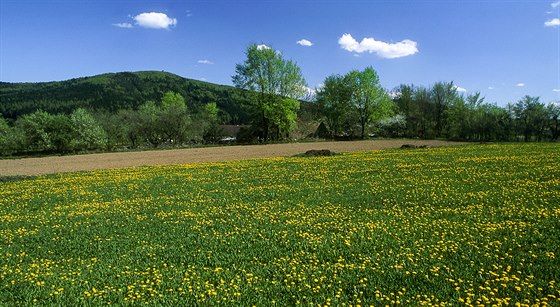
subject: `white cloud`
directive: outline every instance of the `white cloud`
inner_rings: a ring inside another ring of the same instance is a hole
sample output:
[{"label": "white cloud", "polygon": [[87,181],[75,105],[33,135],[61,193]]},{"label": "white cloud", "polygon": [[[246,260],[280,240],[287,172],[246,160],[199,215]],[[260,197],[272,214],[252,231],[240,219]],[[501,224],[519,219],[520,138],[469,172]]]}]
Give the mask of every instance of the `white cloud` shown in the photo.
[{"label": "white cloud", "polygon": [[198,60],[197,63],[202,64],[212,65],[214,64],[213,62],[206,59],[200,59],[202,60]]},{"label": "white cloud", "polygon": [[488,90],[493,90],[496,88],[492,86],[490,86],[489,85]]},{"label": "white cloud", "polygon": [[317,92],[317,89],[314,89],[307,86],[303,86],[303,96],[299,98],[301,98],[310,101],[314,100]]},{"label": "white cloud", "polygon": [[306,39],[302,39],[296,42],[296,43],[302,46],[304,46],[308,47],[313,45],[314,44],[310,41]]},{"label": "white cloud", "polygon": [[270,49],[271,49],[270,47],[264,44],[257,45],[257,50]]},{"label": "white cloud", "polygon": [[550,20],[549,20],[544,23],[545,26],[548,27],[555,27],[560,26],[560,20],[559,18],[555,18]]},{"label": "white cloud", "polygon": [[517,82],[516,87],[523,87],[526,85],[523,83],[518,83]]},{"label": "white cloud", "polygon": [[304,86],[304,90],[306,94],[311,95],[315,95],[316,93],[316,89],[311,88],[307,86]]},{"label": "white cloud", "polygon": [[350,52],[362,53],[363,52],[375,53],[382,58],[389,58],[389,59],[402,57],[412,55],[418,52],[417,43],[414,41],[406,39],[396,43],[387,43],[382,41],[378,41],[373,38],[365,38],[360,42],[356,41],[351,34],[346,33],[341,36],[338,41],[339,45],[344,49]]},{"label": "white cloud", "polygon": [[554,89],[551,91],[556,92],[560,92],[560,89]]},{"label": "white cloud", "polygon": [[111,25],[113,25],[113,26],[121,28],[133,28],[133,25],[129,23],[116,23]]},{"label": "white cloud", "polygon": [[160,29],[166,29],[177,24],[177,19],[168,17],[165,13],[152,12],[147,13],[142,13],[133,17],[137,25],[143,27],[147,28]]},{"label": "white cloud", "polygon": [[559,5],[560,7],[560,1],[556,1],[556,2],[551,3],[551,7],[554,8],[558,7]]},{"label": "white cloud", "polygon": [[454,86],[454,88],[457,92],[461,92],[463,93],[468,91],[464,88],[459,86]]}]

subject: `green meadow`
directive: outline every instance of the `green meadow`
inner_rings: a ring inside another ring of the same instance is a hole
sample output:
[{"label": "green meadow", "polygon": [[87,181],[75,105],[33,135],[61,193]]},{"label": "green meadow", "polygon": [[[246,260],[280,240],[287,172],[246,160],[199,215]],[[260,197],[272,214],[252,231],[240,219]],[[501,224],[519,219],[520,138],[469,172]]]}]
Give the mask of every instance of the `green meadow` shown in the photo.
[{"label": "green meadow", "polygon": [[205,164],[152,167],[61,174],[0,183],[0,305],[12,306],[31,305],[167,305],[317,306],[452,305],[560,305],[560,143],[550,144],[508,144],[377,151],[314,158],[294,157]]}]

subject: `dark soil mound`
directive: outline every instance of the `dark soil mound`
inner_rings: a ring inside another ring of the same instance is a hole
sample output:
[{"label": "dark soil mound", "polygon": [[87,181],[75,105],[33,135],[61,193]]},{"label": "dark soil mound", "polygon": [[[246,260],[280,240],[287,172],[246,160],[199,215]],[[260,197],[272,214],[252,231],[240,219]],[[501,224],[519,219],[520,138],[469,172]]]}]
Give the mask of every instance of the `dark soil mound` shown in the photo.
[{"label": "dark soil mound", "polygon": [[417,145],[409,144],[405,144],[400,147],[402,149],[406,149],[423,148],[429,148],[429,146],[427,145]]},{"label": "dark soil mound", "polygon": [[327,149],[322,149],[320,150],[310,150],[304,153],[303,156],[311,157],[318,156],[333,156],[337,154]]}]

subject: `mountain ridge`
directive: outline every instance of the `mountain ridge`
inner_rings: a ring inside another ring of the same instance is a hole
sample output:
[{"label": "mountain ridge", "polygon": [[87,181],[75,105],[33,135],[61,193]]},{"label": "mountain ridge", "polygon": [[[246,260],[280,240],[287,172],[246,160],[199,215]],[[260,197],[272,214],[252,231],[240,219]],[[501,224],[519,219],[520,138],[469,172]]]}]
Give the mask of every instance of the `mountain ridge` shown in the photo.
[{"label": "mountain ridge", "polygon": [[245,106],[249,103],[249,93],[243,90],[231,86],[218,84],[187,78],[165,71],[131,71],[105,73],[91,76],[79,77],[61,81],[33,82],[0,82],[0,113],[6,118],[14,119],[22,115],[41,110],[51,113],[69,113],[80,107],[98,111],[114,112],[120,109],[134,109],[148,101],[159,102],[166,91],[173,91],[184,96],[188,107],[195,112],[208,103],[215,102],[225,115],[227,123],[238,124],[246,123],[250,120]]}]

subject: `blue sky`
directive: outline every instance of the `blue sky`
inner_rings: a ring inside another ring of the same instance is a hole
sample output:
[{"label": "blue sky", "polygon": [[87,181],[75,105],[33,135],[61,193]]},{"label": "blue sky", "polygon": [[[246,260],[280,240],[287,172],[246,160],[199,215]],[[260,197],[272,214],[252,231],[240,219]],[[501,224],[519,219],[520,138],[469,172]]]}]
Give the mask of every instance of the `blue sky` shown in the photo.
[{"label": "blue sky", "polygon": [[184,77],[231,85],[235,64],[243,62],[245,49],[251,43],[264,44],[280,51],[284,56],[297,62],[311,88],[319,86],[326,76],[372,66],[379,74],[382,85],[390,90],[401,83],[428,86],[438,81],[453,81],[465,94],[480,91],[488,101],[502,105],[519,100],[524,95],[540,96],[543,103],[560,99],[560,1],[554,0],[416,0],[357,1],[317,0],[283,1],[229,0],[183,1],[101,0],[95,1],[71,0],[0,0],[0,80],[7,82],[55,81],[109,72],[151,70],[164,70]]}]

